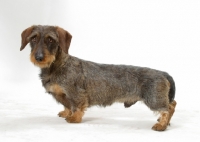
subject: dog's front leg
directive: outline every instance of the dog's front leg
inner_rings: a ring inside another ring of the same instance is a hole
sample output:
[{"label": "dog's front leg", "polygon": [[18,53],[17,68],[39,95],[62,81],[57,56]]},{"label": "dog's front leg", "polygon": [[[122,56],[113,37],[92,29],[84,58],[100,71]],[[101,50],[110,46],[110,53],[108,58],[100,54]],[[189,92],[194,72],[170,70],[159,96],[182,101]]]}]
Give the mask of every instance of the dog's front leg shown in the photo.
[{"label": "dog's front leg", "polygon": [[[58,95],[60,96],[56,96],[57,101],[58,101],[65,106],[65,110],[60,112],[59,112],[58,116],[61,117],[65,118],[67,122],[72,123],[80,123],[82,120],[82,118],[84,114],[84,109],[75,109],[75,108],[71,106],[72,104],[72,102],[71,102],[65,97]],[[72,107],[73,109],[74,110],[69,109],[67,109]]]},{"label": "dog's front leg", "polygon": [[[58,116],[61,117],[66,118],[66,121],[70,123],[80,123],[84,114],[84,112],[88,105],[87,100],[85,97],[85,94],[83,98],[82,95],[78,95],[79,97],[75,99],[68,97],[66,96],[68,96],[66,92],[63,88],[56,84],[55,85],[51,85],[49,90],[51,91],[55,99],[60,103],[64,105],[65,109],[64,111],[59,112]],[[74,93],[70,93],[68,94],[72,94]]]},{"label": "dog's front leg", "polygon": [[58,116],[64,118],[66,118],[72,114],[70,110],[67,108],[65,108],[65,110],[58,113]]},{"label": "dog's front leg", "polygon": [[66,107],[64,111],[59,112],[58,116],[66,119],[67,122],[72,123],[80,123],[82,120],[83,114],[84,116],[84,111],[82,111],[79,109],[78,109],[74,112],[73,112],[67,108]]},{"label": "dog's front leg", "polygon": [[65,110],[60,112],[59,112],[58,116],[61,117],[65,118],[67,122],[72,123],[80,123],[82,120],[82,118],[84,114],[85,109],[86,111],[87,105],[85,105],[81,106],[83,105],[79,106],[79,108],[74,108],[73,106],[73,110],[71,110],[65,107]]},{"label": "dog's front leg", "polygon": [[67,122],[72,123],[80,123],[82,120],[83,114],[84,116],[84,111],[80,110],[82,109],[78,109],[74,112],[70,111],[69,115],[67,115],[66,120]]},{"label": "dog's front leg", "polygon": [[[81,99],[83,101],[79,102],[74,103],[77,105],[74,105],[74,109],[69,111],[70,110],[65,109],[64,113],[68,113],[67,118],[66,116],[66,121],[70,123],[80,123],[82,120],[82,116],[83,118],[84,113],[88,106],[87,100]],[[78,107],[75,107],[76,106]]]}]

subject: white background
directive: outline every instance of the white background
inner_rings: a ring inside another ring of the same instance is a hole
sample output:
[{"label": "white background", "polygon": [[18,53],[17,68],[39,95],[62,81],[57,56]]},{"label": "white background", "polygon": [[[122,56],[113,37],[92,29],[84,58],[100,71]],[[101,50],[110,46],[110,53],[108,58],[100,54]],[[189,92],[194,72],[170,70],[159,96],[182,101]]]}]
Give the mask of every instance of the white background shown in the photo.
[{"label": "white background", "polygon": [[[0,141],[60,141],[135,141],[173,141],[188,140],[195,138],[193,141],[199,141],[200,127],[199,97],[200,93],[199,89],[200,73],[199,61],[200,33],[200,0],[83,0],[36,0],[32,1],[24,0],[0,0],[0,90]],[[69,52],[72,55],[84,59],[100,63],[117,64],[124,64],[149,67],[160,70],[166,71],[174,77],[177,89],[175,98],[178,104],[170,125],[166,131],[161,133],[150,130],[157,118],[145,105],[139,103],[126,110],[122,104],[116,104],[110,107],[104,108],[94,107],[87,110],[81,124],[69,124],[63,119],[56,116],[58,112],[62,110],[62,106],[57,104],[50,95],[46,94],[38,76],[40,70],[29,61],[30,47],[28,46],[21,52],[19,51],[21,42],[21,32],[30,26],[39,24],[42,25],[56,25],[62,27],[71,33],[73,37]]]}]

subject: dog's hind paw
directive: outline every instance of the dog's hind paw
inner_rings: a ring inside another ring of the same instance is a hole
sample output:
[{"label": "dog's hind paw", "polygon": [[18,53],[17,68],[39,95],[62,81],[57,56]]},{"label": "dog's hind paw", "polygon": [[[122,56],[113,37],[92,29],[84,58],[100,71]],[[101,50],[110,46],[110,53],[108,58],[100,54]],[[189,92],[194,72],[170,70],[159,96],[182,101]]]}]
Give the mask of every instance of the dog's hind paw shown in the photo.
[{"label": "dog's hind paw", "polygon": [[153,130],[158,131],[164,131],[167,127],[168,126],[164,126],[159,123],[156,123],[152,128]]}]

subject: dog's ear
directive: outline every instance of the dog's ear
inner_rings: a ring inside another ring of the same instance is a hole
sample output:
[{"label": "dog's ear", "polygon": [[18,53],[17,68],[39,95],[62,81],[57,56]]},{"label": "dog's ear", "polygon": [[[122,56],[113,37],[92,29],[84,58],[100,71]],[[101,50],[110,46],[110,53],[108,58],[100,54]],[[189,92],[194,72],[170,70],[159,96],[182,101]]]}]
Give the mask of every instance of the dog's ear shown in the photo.
[{"label": "dog's ear", "polygon": [[21,42],[21,46],[20,51],[22,51],[29,42],[27,38],[32,32],[33,28],[33,27],[34,26],[30,27],[24,30],[21,34],[21,39],[22,37]]},{"label": "dog's ear", "polygon": [[55,27],[57,28],[57,32],[59,37],[59,45],[63,51],[67,54],[68,54],[68,50],[71,42],[72,36],[69,32],[59,27]]}]

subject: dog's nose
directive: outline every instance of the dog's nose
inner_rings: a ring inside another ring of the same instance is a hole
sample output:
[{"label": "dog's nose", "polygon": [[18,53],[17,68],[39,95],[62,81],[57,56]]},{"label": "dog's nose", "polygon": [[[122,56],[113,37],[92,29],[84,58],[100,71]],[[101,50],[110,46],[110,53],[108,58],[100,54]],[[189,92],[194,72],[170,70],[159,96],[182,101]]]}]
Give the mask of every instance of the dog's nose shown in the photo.
[{"label": "dog's nose", "polygon": [[37,61],[42,61],[44,57],[43,54],[37,54],[36,53],[35,58]]}]

